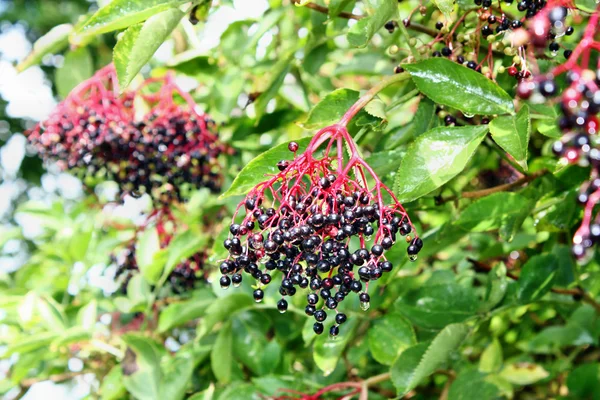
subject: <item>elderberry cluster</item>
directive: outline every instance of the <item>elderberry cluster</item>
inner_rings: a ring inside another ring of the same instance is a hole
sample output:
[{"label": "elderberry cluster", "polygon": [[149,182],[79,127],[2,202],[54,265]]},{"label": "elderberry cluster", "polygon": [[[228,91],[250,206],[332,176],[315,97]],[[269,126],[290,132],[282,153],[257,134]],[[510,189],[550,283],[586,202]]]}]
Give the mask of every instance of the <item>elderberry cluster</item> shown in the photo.
[{"label": "elderberry cluster", "polygon": [[[97,181],[110,180],[117,182],[122,195],[127,193],[137,196],[147,193],[152,197],[156,205],[165,205],[175,201],[182,201],[184,187],[197,188],[205,187],[214,192],[220,191],[222,180],[218,158],[226,150],[214,132],[215,124],[206,115],[198,113],[191,99],[175,85],[171,76],[150,80],[135,91],[128,91],[120,97],[114,67],[108,66],[78,87],[62,102],[47,120],[37,125],[34,130],[28,133],[28,139],[45,161],[56,161],[61,168],[70,170],[78,174],[87,186],[93,186]],[[140,120],[136,119],[132,101],[135,97],[146,101],[152,110]],[[158,83],[162,85],[158,93],[147,94],[149,83]],[[182,105],[176,101],[182,97],[186,102]]]},{"label": "elderberry cluster", "polygon": [[[275,273],[282,275],[278,290],[282,297],[277,304],[278,310],[283,313],[288,309],[288,301],[283,297],[296,295],[298,290],[307,289],[305,313],[315,318],[314,333],[321,334],[324,330],[324,322],[328,316],[326,310],[336,310],[335,322],[328,331],[333,338],[338,335],[340,326],[347,320],[346,314],[339,312],[337,307],[352,293],[357,293],[363,310],[369,309],[370,296],[367,292],[368,282],[378,280],[384,273],[392,271],[392,263],[386,259],[384,253],[394,245],[399,235],[404,236],[409,244],[407,251],[411,259],[415,260],[423,245],[421,238],[411,238],[412,225],[406,215],[393,208],[384,206],[367,190],[348,181],[348,177],[322,170],[324,172],[310,176],[314,186],[301,193],[284,190],[280,193],[285,202],[278,208],[263,206],[263,197],[255,190],[248,195],[243,203],[246,213],[244,221],[230,225],[231,236],[223,242],[230,256],[220,266],[221,273],[220,286],[226,289],[231,285],[238,286],[242,283],[242,270],[258,281],[258,286],[253,295],[258,303],[264,298],[263,287],[271,282]],[[276,164],[283,174],[292,167],[290,161],[284,160]],[[297,144],[292,141],[290,151],[297,151]]]}]

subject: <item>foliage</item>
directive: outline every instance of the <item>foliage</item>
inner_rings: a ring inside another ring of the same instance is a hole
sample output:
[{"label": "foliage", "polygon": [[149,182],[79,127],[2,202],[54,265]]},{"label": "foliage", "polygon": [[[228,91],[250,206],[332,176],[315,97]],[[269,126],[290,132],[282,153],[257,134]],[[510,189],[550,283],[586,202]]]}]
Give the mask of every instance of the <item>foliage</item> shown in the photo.
[{"label": "foliage", "polygon": [[[157,102],[152,84],[174,78],[191,89],[189,94],[171,95],[171,107],[194,106],[216,120],[215,129],[227,149],[218,152],[222,191],[188,185],[174,200],[160,204],[134,192],[115,198],[106,193],[120,190],[97,174],[82,198],[30,195],[0,225],[0,260],[22,259],[14,270],[0,269],[0,354],[8,370],[0,379],[0,395],[18,399],[42,381],[85,386],[91,399],[286,399],[373,398],[468,399],[529,398],[600,399],[600,363],[597,346],[600,335],[600,259],[592,246],[588,252],[571,247],[597,204],[581,197],[580,186],[587,190],[591,167],[551,147],[562,134],[556,122],[565,111],[556,101],[545,101],[547,73],[557,73],[552,83],[563,89],[572,83],[563,75],[566,58],[542,46],[515,45],[499,31],[483,37],[482,26],[499,9],[467,1],[365,0],[269,0],[264,15],[232,22],[225,28],[216,47],[200,46],[199,38],[216,36],[208,28],[220,9],[241,5],[234,1],[112,0],[88,8],[86,1],[65,1],[62,13],[52,1],[15,1],[3,12],[8,21],[26,21],[37,41],[18,69],[36,68],[50,54],[64,54],[64,63],[55,68],[44,65],[58,101],[113,60],[116,93],[137,93],[126,108],[131,124]],[[324,335],[314,334],[314,319],[305,315],[306,290],[288,299],[283,314],[277,285],[260,286],[248,275],[224,292],[219,266],[229,255],[223,245],[241,200],[258,185],[280,173],[277,163],[292,157],[290,142],[313,156],[312,137],[339,143],[326,151],[354,160],[347,178],[367,186],[367,180],[389,187],[403,205],[424,245],[417,260],[412,263],[401,240],[385,254],[394,269],[369,283],[370,303],[367,311],[356,295],[343,304],[349,321],[339,324],[339,337],[328,337],[333,310]],[[560,38],[562,47],[576,50],[589,20],[593,69],[598,58],[595,2],[550,2],[570,7],[566,21],[576,32]],[[33,154],[22,163],[18,178],[31,187],[39,187],[39,163]],[[506,15],[520,15],[517,2],[501,3]],[[11,133],[21,133],[23,127],[11,120]],[[524,21],[526,26],[540,20],[534,14]],[[255,302],[258,287],[265,291],[261,302]],[[45,158],[48,175],[57,168]],[[138,143],[157,133],[148,129]],[[374,170],[366,179],[361,173],[363,167]],[[155,52],[170,52],[167,62]],[[128,254],[136,263],[121,262]],[[105,162],[95,159],[100,172]],[[589,203],[584,211],[577,200]]]}]

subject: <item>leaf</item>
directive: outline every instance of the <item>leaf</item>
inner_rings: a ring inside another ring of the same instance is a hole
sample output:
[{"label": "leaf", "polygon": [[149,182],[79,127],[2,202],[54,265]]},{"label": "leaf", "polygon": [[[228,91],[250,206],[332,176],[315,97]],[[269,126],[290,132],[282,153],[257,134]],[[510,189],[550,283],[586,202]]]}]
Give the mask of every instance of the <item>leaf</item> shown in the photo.
[{"label": "leaf", "polygon": [[160,384],[162,377],[162,373],[160,367],[160,355],[158,351],[156,343],[150,339],[137,334],[127,334],[121,337],[128,347],[124,358],[121,364],[123,375],[123,384],[134,397],[141,400],[160,400]]},{"label": "leaf", "polygon": [[391,379],[399,394],[402,395],[413,389],[424,379],[443,366],[448,360],[451,354],[456,351],[469,333],[469,328],[463,324],[453,324],[446,327],[430,342],[421,343],[409,348],[402,353],[400,355],[394,363],[391,369]]},{"label": "leaf", "polygon": [[528,260],[522,268],[518,283],[519,283],[518,296],[519,301],[524,304],[536,301],[543,297],[552,287],[556,273],[558,269],[558,261],[555,255],[551,254],[544,254],[542,255],[535,255]]},{"label": "leaf", "polygon": [[479,363],[479,370],[483,372],[489,373],[498,372],[502,368],[503,360],[503,353],[501,345],[498,339],[494,338],[490,344],[486,348],[481,355]]},{"label": "leaf", "polygon": [[500,376],[515,385],[530,385],[548,377],[549,373],[541,366],[537,364],[527,363],[508,364],[501,372]]},{"label": "leaf", "polygon": [[155,265],[154,260],[156,255],[160,250],[160,242],[158,232],[154,226],[148,226],[138,238],[135,249],[136,261],[139,269],[141,273],[148,282],[152,284],[157,282],[160,276],[160,272],[162,271],[162,266],[158,266],[158,268],[153,268]]},{"label": "leaf", "polygon": [[479,301],[472,289],[453,282],[445,282],[441,284],[426,285],[416,290],[411,291],[399,298],[394,305],[397,310],[414,324],[420,327],[432,329],[439,329],[453,323],[461,322],[476,314],[479,305]]},{"label": "leaf", "polygon": [[489,127],[485,125],[480,126],[456,127],[439,127],[431,130],[418,137],[409,148],[406,155],[401,164],[395,179],[394,190],[400,202],[412,201],[429,193],[443,185],[463,170],[470,158],[485,136]]},{"label": "leaf", "polygon": [[454,400],[495,400],[499,398],[499,390],[497,386],[486,380],[487,375],[480,372],[473,368],[469,368],[460,372],[450,387],[447,398]]},{"label": "leaf", "polygon": [[[250,191],[253,187],[267,179],[269,175],[276,174],[280,172],[276,165],[279,161],[289,159],[293,157],[293,155],[288,148],[289,141],[278,145],[264,152],[245,165],[234,180],[231,186],[220,198],[224,198],[236,195],[244,195]],[[295,141],[299,144],[299,152],[305,149],[312,138],[304,138]]]},{"label": "leaf", "polygon": [[73,25],[69,24],[62,24],[54,27],[34,43],[32,52],[22,61],[18,64],[16,68],[18,72],[21,72],[28,68],[41,62],[44,56],[48,54],[53,54],[61,51],[68,46],[68,38],[73,30]]},{"label": "leaf", "polygon": [[182,302],[171,304],[161,311],[158,324],[158,332],[162,333],[167,331],[174,327],[179,326],[187,322],[198,318],[205,314],[209,305],[213,303],[215,299],[214,295],[206,290],[188,300]]},{"label": "leaf", "polygon": [[79,27],[70,40],[76,44],[84,38],[88,36],[95,36],[112,31],[128,28],[133,25],[148,19],[154,15],[189,2],[186,0],[113,0],[108,4],[101,8],[82,25]]},{"label": "leaf", "polygon": [[94,68],[92,58],[88,48],[84,47],[68,52],[65,57],[63,66],[56,70],[55,81],[58,93],[62,98],[66,98],[68,95],[77,85],[91,77],[94,73]]},{"label": "leaf", "polygon": [[433,0],[433,2],[440,11],[444,14],[445,18],[449,21],[451,20],[451,13],[453,12],[454,6],[453,0]]},{"label": "leaf", "polygon": [[102,380],[101,387],[100,385],[101,400],[116,400],[120,399],[124,397],[126,393],[125,387],[122,382],[123,378],[122,370],[120,365],[115,365]]},{"label": "leaf", "polygon": [[318,103],[312,108],[306,120],[302,125],[306,129],[322,128],[332,124],[340,120],[348,109],[359,99],[359,93],[353,90],[340,88],[328,94]]},{"label": "leaf", "polygon": [[578,366],[569,373],[566,383],[569,391],[569,395],[574,399],[597,399],[600,392],[600,363],[596,362],[580,365]]},{"label": "leaf", "polygon": [[175,267],[180,263],[186,260],[196,253],[201,250],[208,240],[207,236],[191,230],[187,230],[177,234],[169,244],[167,248],[168,256],[163,274],[166,275],[170,274]]},{"label": "leaf", "polygon": [[191,379],[194,368],[194,358],[188,353],[178,352],[176,357],[163,369],[163,378],[160,387],[160,399],[164,399],[181,400],[185,395],[187,386]]},{"label": "leaf", "polygon": [[368,114],[372,116],[383,120],[387,120],[387,118],[385,108],[385,103],[379,99],[374,99],[368,103],[365,107],[364,109]]},{"label": "leaf", "polygon": [[506,294],[508,285],[506,273],[507,273],[506,266],[501,262],[492,269],[488,275],[487,289],[485,298],[479,309],[480,312],[486,312],[492,309],[502,301]]},{"label": "leaf", "polygon": [[185,13],[176,8],[172,8],[152,16],[144,22],[130,27],[122,34],[114,48],[113,53],[113,59],[119,82],[120,91],[124,91],[144,65],[148,62],[161,45],[171,33],[185,14]]},{"label": "leaf", "polygon": [[407,348],[416,344],[416,337],[413,328],[402,316],[395,312],[387,315],[375,321],[368,331],[368,339],[369,349],[375,360],[384,365],[392,365],[398,354],[399,354]]},{"label": "leaf", "polygon": [[412,131],[415,138],[430,130],[438,126],[439,119],[437,115],[436,109],[436,105],[427,97],[423,97],[420,101],[412,123]]},{"label": "leaf", "polygon": [[585,11],[589,13],[592,13],[596,11],[598,3],[594,0],[575,0],[575,5],[581,10]]},{"label": "leaf", "polygon": [[511,218],[521,213],[522,209],[529,203],[526,198],[517,193],[503,192],[499,192],[482,198],[475,201],[465,208],[457,220],[454,225],[471,232],[482,232],[499,228],[507,221]]},{"label": "leaf", "polygon": [[271,327],[271,321],[264,313],[249,311],[240,312],[232,321],[233,341],[233,346],[236,350],[235,358],[249,368],[255,375],[264,375],[273,372],[280,362],[281,349],[276,340],[267,341],[267,334]]},{"label": "leaf", "polygon": [[254,302],[252,298],[248,295],[243,293],[236,293],[220,298],[219,301],[214,302],[206,309],[206,315],[203,319],[201,324],[198,327],[198,336],[202,336],[211,331],[215,324],[222,321],[236,313],[252,306]]},{"label": "leaf", "polygon": [[367,0],[365,2],[370,15],[361,19],[348,30],[347,39],[351,46],[356,47],[365,47],[378,30],[382,28],[385,23],[396,18],[398,5],[397,1],[393,0]]},{"label": "leaf", "polygon": [[264,115],[268,102],[275,97],[284,81],[285,77],[291,69],[292,61],[294,57],[294,52],[289,52],[288,54],[283,56],[281,60],[272,68],[271,76],[263,91],[254,103],[256,118],[256,125]]},{"label": "leaf", "polygon": [[340,14],[339,13],[343,11],[351,2],[356,1],[354,0],[331,0],[329,4],[329,14],[332,18]]},{"label": "leaf", "polygon": [[95,326],[98,319],[98,303],[96,299],[92,300],[84,306],[80,308],[77,314],[77,324],[84,329],[88,330],[92,330]]},{"label": "leaf", "polygon": [[444,58],[432,58],[413,64],[403,64],[404,69],[409,72],[415,84],[420,91],[436,103],[455,108],[469,114],[478,114],[482,115],[514,113],[514,107],[512,99],[503,89],[481,74],[473,70]]},{"label": "leaf", "polygon": [[531,122],[528,108],[525,104],[515,116],[503,116],[493,119],[490,123],[490,132],[492,137],[497,144],[515,159],[520,166],[527,171],[527,163],[528,145],[531,132]]},{"label": "leaf", "polygon": [[223,326],[220,330],[211,353],[211,366],[214,374],[219,382],[223,384],[230,383],[232,376],[232,367],[233,362],[232,345],[233,341],[232,334],[232,327],[230,322]]},{"label": "leaf", "polygon": [[314,344],[313,357],[318,368],[322,370],[325,376],[331,374],[334,370],[343,352],[353,335],[354,331],[357,327],[357,321],[354,319],[349,319],[340,329],[344,332],[334,339],[330,338],[327,332],[317,337]]}]

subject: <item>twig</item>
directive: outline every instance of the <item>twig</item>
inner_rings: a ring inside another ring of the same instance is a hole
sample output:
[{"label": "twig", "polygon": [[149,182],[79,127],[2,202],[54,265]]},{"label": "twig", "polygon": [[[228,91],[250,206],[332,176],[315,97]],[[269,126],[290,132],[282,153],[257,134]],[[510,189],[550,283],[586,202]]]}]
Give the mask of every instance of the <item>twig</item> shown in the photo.
[{"label": "twig", "polygon": [[92,372],[85,370],[81,371],[75,372],[68,372],[60,374],[52,375],[45,377],[39,377],[22,380],[19,385],[20,387],[25,389],[29,388],[35,384],[46,381],[50,381],[54,383],[59,383],[67,381],[74,378]]},{"label": "twig", "polygon": [[[328,7],[323,6],[310,2],[302,5],[305,7],[317,11],[324,14],[329,14],[329,10]],[[363,18],[363,16],[354,14],[347,12],[341,12],[336,16],[343,18],[355,20],[359,20]],[[292,0],[292,4],[299,4],[302,0]]]},{"label": "twig", "polygon": [[[597,314],[600,315],[600,304],[587,292],[581,287],[569,289],[557,288],[551,288],[550,291],[554,293],[573,296],[574,300],[580,300],[590,305],[595,309]],[[492,271],[492,266],[473,259],[468,257],[467,260],[468,261],[475,266],[476,270],[487,272]],[[507,276],[513,280],[517,280],[520,278],[512,272],[507,271]]]},{"label": "twig", "polygon": [[[505,191],[521,186],[549,173],[549,170],[541,170],[530,175],[527,175],[513,182],[496,186],[491,188],[484,189],[476,191],[465,192],[460,195],[461,198],[480,198],[495,193]],[[437,200],[438,206],[447,202],[456,200],[458,196],[454,195],[449,197]]]},{"label": "twig", "polygon": [[[409,29],[417,32],[424,33],[430,36],[435,37],[437,36],[438,32],[433,29],[420,24],[411,22],[408,28]],[[316,11],[328,15],[329,11],[328,7],[323,6],[313,3],[309,2],[303,6]],[[336,17],[355,20],[360,20],[366,16],[354,14],[349,12],[340,12]],[[301,0],[292,0],[292,4],[299,4]]]}]

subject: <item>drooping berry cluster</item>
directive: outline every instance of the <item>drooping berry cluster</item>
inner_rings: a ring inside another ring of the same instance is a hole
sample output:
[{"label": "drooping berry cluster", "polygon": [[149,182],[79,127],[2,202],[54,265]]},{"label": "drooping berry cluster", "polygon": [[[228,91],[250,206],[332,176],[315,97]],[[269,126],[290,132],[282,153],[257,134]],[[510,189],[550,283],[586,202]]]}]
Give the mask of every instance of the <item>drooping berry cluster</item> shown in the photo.
[{"label": "drooping berry cluster", "polygon": [[[297,156],[298,144],[291,141],[288,149],[296,154],[292,161],[283,160],[276,164],[280,172],[253,188],[239,206],[236,214],[243,209],[245,216],[230,225],[230,237],[223,243],[230,255],[220,266],[222,287],[239,286],[244,271],[258,281],[258,287],[254,292],[255,301],[260,302],[264,296],[263,288],[270,283],[277,270],[281,277],[279,291],[282,297],[277,304],[279,312],[285,312],[289,306],[285,296],[292,296],[301,291],[306,298],[305,314],[315,317],[314,330],[318,335],[323,332],[328,310],[335,310],[334,322],[329,331],[331,336],[338,336],[339,326],[347,320],[346,314],[339,312],[337,307],[352,293],[357,293],[363,310],[369,309],[368,285],[392,270],[392,263],[386,259],[385,252],[394,246],[400,236],[406,236],[409,257],[414,261],[423,244],[420,238],[408,236],[414,229],[408,215],[389,189],[382,184],[370,166],[358,156],[358,152],[345,127],[339,124],[324,129],[317,133],[303,154]],[[347,162],[344,158],[344,149],[347,144],[352,154]],[[317,156],[318,149],[326,144],[323,155]],[[384,196],[390,196],[391,204],[386,206]]]},{"label": "drooping berry cluster", "polygon": [[[581,39],[566,61],[555,68],[549,73],[519,84],[517,91],[520,97],[528,99],[536,92],[548,101],[559,95],[559,88],[555,78],[565,73],[567,86],[561,93],[557,100],[562,114],[558,121],[558,126],[563,134],[562,138],[553,144],[553,151],[566,162],[592,166],[591,180],[583,185],[578,199],[581,204],[585,205],[584,218],[573,239],[573,254],[580,259],[592,245],[600,241],[600,216],[594,214],[594,208],[600,199],[600,142],[597,135],[600,130],[600,48],[600,5],[597,10],[591,15]],[[543,43],[547,38],[546,32],[553,26],[561,25],[567,10],[563,1],[557,0],[549,2],[548,7],[538,14],[530,29],[533,42]]]},{"label": "drooping berry cluster", "polygon": [[[29,135],[29,140],[45,160],[57,161],[62,168],[72,170],[80,174],[86,184],[93,185],[98,178],[117,181],[122,194],[129,193],[135,195],[146,193],[151,195],[157,205],[182,200],[182,189],[187,185],[192,188],[206,187],[215,192],[220,189],[222,179],[217,158],[225,149],[214,132],[214,123],[205,115],[199,112],[192,99],[177,87],[171,75],[148,80],[135,91],[129,91],[120,96],[113,65],[100,70],[96,75],[73,90],[46,121],[39,124]],[[136,98],[146,102],[151,109],[140,121],[136,120],[133,104]],[[153,93],[150,89],[157,86],[161,88]]]},{"label": "drooping berry cluster", "polygon": [[[139,269],[136,257],[138,255],[136,244],[140,236],[147,229],[155,229],[158,237],[161,249],[168,246],[177,232],[178,226],[178,222],[173,216],[167,207],[163,209],[156,210],[150,214],[145,224],[137,231],[135,236],[129,244],[121,251],[116,254],[111,255],[111,260],[117,267],[115,274],[115,279],[121,279],[121,287],[124,292],[127,292],[128,283],[135,274],[139,273]],[[207,272],[205,265],[207,258],[207,254],[203,251],[199,251],[175,266],[172,272],[169,274],[168,281],[173,292],[177,294],[193,289],[197,286],[199,282],[206,282]]]}]

